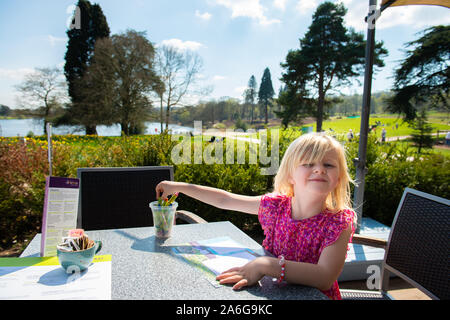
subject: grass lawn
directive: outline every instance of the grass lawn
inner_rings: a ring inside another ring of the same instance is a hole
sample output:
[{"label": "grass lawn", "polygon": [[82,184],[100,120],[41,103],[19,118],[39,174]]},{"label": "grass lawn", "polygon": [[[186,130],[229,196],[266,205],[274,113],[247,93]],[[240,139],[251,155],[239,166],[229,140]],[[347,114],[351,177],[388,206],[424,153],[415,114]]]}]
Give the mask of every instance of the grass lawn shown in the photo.
[{"label": "grass lawn", "polygon": [[[408,124],[401,119],[394,116],[380,115],[371,115],[368,126],[375,125],[377,121],[382,124],[376,128],[376,134],[380,136],[382,128],[385,128],[387,132],[387,137],[408,136],[414,131],[408,126]],[[361,121],[360,117],[356,118],[349,118],[333,117],[328,120],[324,121],[322,126],[324,130],[329,131],[331,129],[337,133],[346,134],[351,128],[354,133],[359,133]],[[442,121],[442,118],[430,117],[429,121],[433,127],[433,133],[435,133],[439,130],[450,130],[450,126]],[[309,125],[313,126],[313,130],[316,131],[316,123]],[[398,128],[396,128],[396,124],[398,124]]]}]

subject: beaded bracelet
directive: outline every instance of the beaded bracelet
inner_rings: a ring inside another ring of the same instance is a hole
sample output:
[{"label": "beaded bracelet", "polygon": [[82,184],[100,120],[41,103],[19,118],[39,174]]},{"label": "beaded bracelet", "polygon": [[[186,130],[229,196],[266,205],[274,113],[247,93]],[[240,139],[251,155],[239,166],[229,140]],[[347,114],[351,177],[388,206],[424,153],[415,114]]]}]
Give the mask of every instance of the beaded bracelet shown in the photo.
[{"label": "beaded bracelet", "polygon": [[282,255],[281,254],[278,258],[279,260],[279,264],[281,267],[281,272],[280,276],[277,281],[279,283],[281,283],[283,280],[285,276],[285,265],[286,265],[284,256]]}]

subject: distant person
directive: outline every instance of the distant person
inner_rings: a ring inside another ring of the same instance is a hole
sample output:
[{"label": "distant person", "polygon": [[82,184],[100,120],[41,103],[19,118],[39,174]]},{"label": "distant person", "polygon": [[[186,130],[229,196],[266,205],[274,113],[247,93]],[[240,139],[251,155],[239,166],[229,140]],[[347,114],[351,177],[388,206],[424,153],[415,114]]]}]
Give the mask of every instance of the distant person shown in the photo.
[{"label": "distant person", "polygon": [[383,144],[386,140],[386,129],[384,128],[383,127],[381,135],[382,139]]},{"label": "distant person", "polygon": [[348,141],[351,142],[353,140],[354,136],[353,131],[352,133],[352,129],[349,129],[349,131],[347,135]]},{"label": "distant person", "polygon": [[450,146],[450,131],[448,131],[445,137],[446,145],[449,146]]}]

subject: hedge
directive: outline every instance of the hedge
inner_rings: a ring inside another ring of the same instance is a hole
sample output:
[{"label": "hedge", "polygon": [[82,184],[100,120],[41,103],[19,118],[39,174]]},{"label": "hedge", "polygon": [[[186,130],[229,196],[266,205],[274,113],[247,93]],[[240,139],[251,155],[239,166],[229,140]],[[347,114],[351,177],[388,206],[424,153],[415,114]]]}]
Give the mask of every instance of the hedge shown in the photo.
[{"label": "hedge", "polygon": [[[248,164],[249,145],[245,144],[246,164],[237,164],[237,146],[235,145],[234,162],[230,164],[174,164],[171,155],[173,147],[178,144],[178,137],[163,134],[158,135],[123,137],[71,136],[55,136],[53,146],[53,176],[76,177],[76,168],[81,167],[120,167],[158,165],[174,165],[174,180],[216,187],[235,193],[250,195],[259,195],[272,191],[273,176],[260,175],[262,166],[258,163]],[[367,172],[366,177],[363,216],[368,216],[390,227],[399,201],[405,187],[409,187],[449,199],[450,158],[435,154],[417,156],[409,149],[395,143],[379,144],[374,136],[370,136],[368,141]],[[40,231],[45,185],[45,177],[48,173],[47,148],[45,137],[28,138],[25,143],[20,138],[0,138],[0,249],[6,249],[12,245],[14,241],[20,241],[32,234]],[[228,220],[253,237],[259,238],[263,235],[256,216],[221,210],[182,195],[178,199],[180,209],[192,211],[210,222],[215,221]],[[279,147],[280,162],[287,147],[300,133],[288,130],[280,132]],[[354,167],[352,159],[357,157],[358,140],[350,143],[343,141],[347,151],[349,170],[354,178]],[[194,144],[200,137],[191,138],[191,150],[193,155]],[[207,141],[202,141],[203,151],[211,144]],[[226,159],[226,147],[224,142],[223,159]]]}]

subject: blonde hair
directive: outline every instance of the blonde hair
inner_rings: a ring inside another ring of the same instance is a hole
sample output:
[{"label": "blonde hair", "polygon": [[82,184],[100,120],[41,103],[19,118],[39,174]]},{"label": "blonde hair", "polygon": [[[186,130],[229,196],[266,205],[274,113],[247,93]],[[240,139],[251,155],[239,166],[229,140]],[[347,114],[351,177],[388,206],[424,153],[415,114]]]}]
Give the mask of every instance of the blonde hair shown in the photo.
[{"label": "blonde hair", "polygon": [[299,137],[290,144],[284,155],[277,173],[274,180],[274,192],[285,195],[290,196],[294,195],[293,185],[289,181],[294,171],[300,164],[321,161],[328,151],[335,151],[338,159],[339,177],[338,183],[333,191],[331,191],[326,200],[326,205],[329,210],[334,211],[338,211],[351,208],[350,182],[354,183],[348,172],[345,151],[342,145],[335,139],[323,133],[309,133]]}]

